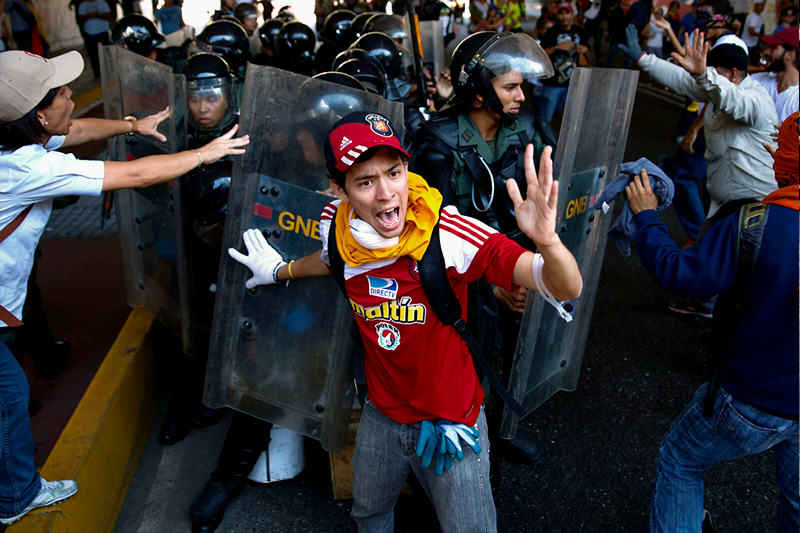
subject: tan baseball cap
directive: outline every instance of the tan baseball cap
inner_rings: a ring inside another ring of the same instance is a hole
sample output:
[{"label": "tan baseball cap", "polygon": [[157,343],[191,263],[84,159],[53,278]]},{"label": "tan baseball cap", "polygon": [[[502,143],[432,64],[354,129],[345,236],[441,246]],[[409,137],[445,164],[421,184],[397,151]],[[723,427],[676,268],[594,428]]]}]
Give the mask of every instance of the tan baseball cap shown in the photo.
[{"label": "tan baseball cap", "polygon": [[27,52],[13,50],[0,53],[0,122],[6,123],[19,119],[38,105],[50,89],[56,88],[71,82],[81,74],[84,64],[81,54],[75,50],[50,59]]}]

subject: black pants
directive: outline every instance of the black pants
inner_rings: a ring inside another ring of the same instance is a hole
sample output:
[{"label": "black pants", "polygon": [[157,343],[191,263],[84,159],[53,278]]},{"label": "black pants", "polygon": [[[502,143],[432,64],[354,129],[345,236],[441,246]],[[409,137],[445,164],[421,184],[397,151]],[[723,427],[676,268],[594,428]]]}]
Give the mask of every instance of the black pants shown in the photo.
[{"label": "black pants", "polygon": [[91,64],[94,75],[96,78],[100,78],[99,48],[97,47],[101,44],[108,45],[110,42],[108,32],[97,34],[91,34],[83,33],[85,45]]}]

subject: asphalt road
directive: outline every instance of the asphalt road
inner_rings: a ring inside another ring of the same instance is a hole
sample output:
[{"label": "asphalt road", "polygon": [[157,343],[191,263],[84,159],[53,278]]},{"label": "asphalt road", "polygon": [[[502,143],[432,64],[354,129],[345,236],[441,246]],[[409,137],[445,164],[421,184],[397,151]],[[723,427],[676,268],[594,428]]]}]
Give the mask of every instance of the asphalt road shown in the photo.
[{"label": "asphalt road", "polygon": [[[671,296],[651,281],[634,254],[625,258],[610,244],[606,253],[578,390],[559,393],[524,421],[544,444],[544,457],[535,465],[526,464],[504,449],[493,449],[492,463],[499,532],[646,531],[660,438],[703,380],[710,335],[708,320],[673,316],[666,309]],[[189,531],[188,506],[212,469],[228,422],[194,433],[185,441],[167,450],[150,441],[116,531]],[[250,484],[229,507],[219,532],[354,531],[349,515],[350,501],[333,501],[327,454],[313,441],[306,440],[306,470],[295,479],[267,486]],[[767,454],[713,467],[705,477],[706,508],[712,513],[717,532],[774,530],[778,494],[774,484],[774,458]],[[672,153],[678,108],[640,91],[637,97],[625,160],[646,156],[654,162],[660,153]],[[397,531],[418,533],[438,530],[429,506],[418,495],[401,496],[397,509]],[[663,215],[677,243],[686,239],[670,210]]]}]

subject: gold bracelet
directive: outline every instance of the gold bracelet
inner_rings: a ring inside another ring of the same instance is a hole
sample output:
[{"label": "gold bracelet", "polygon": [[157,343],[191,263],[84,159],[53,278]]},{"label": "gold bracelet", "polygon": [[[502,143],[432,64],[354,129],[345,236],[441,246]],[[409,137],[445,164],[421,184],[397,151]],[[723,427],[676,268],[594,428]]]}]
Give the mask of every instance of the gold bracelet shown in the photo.
[{"label": "gold bracelet", "polygon": [[291,261],[287,264],[288,276],[289,274],[289,279],[294,279],[291,268],[292,263],[296,261],[293,260],[289,260]]},{"label": "gold bracelet", "polygon": [[204,164],[200,153],[198,150],[194,150],[192,151],[196,154],[199,164],[200,168]]},{"label": "gold bracelet", "polygon": [[127,116],[122,120],[129,121],[131,124],[131,130],[124,135],[129,136],[133,136],[137,133],[138,133],[137,127],[137,123],[138,121],[136,117],[132,116]]}]

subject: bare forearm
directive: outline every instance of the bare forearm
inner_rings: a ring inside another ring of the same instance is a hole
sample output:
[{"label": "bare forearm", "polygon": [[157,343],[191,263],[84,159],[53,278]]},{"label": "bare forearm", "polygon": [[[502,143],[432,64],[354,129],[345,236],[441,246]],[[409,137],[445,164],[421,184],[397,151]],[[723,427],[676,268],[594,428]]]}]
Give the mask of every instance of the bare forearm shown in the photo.
[{"label": "bare forearm", "polygon": [[287,264],[278,270],[277,275],[279,280],[284,280],[311,277],[315,277],[329,275],[330,271],[321,258],[321,251],[318,251],[291,262],[291,267]]},{"label": "bare forearm", "polygon": [[199,166],[202,159],[198,151],[189,150],[171,154],[147,156],[136,160],[124,162],[105,161],[105,173],[103,191],[127,188],[136,188],[147,187],[173,179],[182,175]]},{"label": "bare forearm", "polygon": [[69,133],[66,137],[63,145],[64,147],[71,146],[93,141],[101,141],[117,135],[130,133],[134,125],[131,121],[123,120],[110,120],[94,118],[80,118],[72,121]]},{"label": "bare forearm", "polygon": [[[544,260],[544,265],[542,271],[542,278],[545,284],[556,299],[565,300],[576,298],[580,296],[582,289],[582,278],[575,258],[560,240],[556,241],[548,246],[540,247],[539,252]],[[513,279],[515,283],[533,290],[538,290],[533,277],[532,265],[534,254],[527,252],[520,257],[515,266]]]}]

